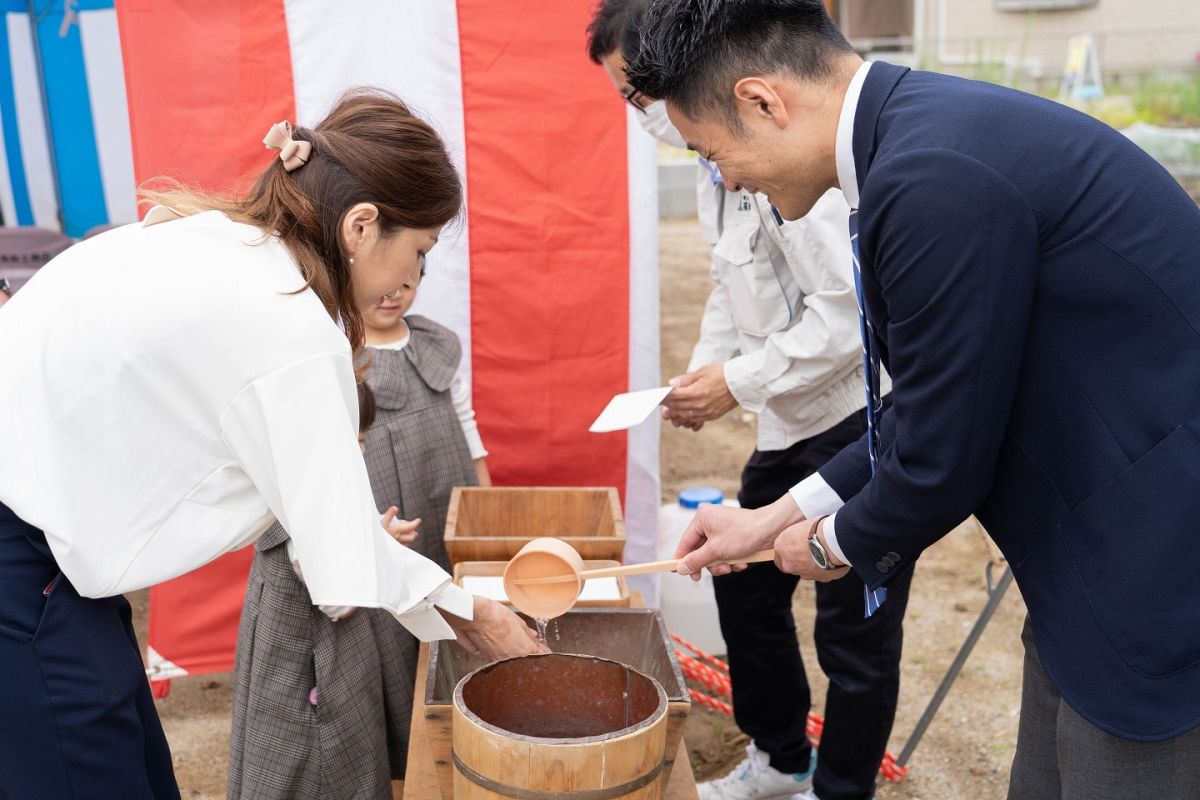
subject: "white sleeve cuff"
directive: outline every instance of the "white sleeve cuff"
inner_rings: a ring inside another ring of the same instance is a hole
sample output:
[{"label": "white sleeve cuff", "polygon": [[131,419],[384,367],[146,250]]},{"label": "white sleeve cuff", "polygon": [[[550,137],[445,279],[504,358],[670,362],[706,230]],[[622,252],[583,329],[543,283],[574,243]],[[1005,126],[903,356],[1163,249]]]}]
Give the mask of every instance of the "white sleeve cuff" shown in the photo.
[{"label": "white sleeve cuff", "polygon": [[457,617],[467,620],[473,620],[474,595],[455,584],[450,582],[433,593],[428,597],[436,606]]},{"label": "white sleeve cuff", "polygon": [[736,356],[724,362],[723,375],[730,393],[742,408],[755,413],[760,413],[771,398],[770,393],[762,383],[763,359],[765,351],[761,350],[753,353]]},{"label": "white sleeve cuff", "polygon": [[478,461],[479,459],[486,458],[489,454],[484,446],[477,426],[473,420],[469,426],[463,425],[464,434],[468,446],[468,450],[472,461]]},{"label": "white sleeve cuff", "polygon": [[790,488],[789,493],[806,519],[813,519],[819,516],[833,514],[845,504],[841,498],[817,472]]},{"label": "white sleeve cuff", "polygon": [[[442,608],[450,613],[468,620],[472,618],[473,610],[473,599],[471,595],[452,583],[448,583],[436,590],[427,598],[405,614],[396,616],[402,623],[406,623],[408,615],[417,612],[424,612],[428,603]],[[331,620],[338,621],[347,617],[354,611],[356,607],[343,605],[318,605],[318,609]],[[298,579],[303,583],[303,574],[299,564],[294,555],[294,549],[290,537],[286,542],[286,551],[293,570]],[[447,637],[438,635],[438,639]],[[434,616],[439,616],[434,611]]]},{"label": "white sleeve cuff", "polygon": [[337,621],[349,616],[356,608],[349,606],[339,606],[319,605],[318,609],[324,614],[332,620]]},{"label": "white sleeve cuff", "polygon": [[417,638],[425,642],[456,638],[455,632],[436,609],[441,608],[453,615],[468,620],[473,618],[473,595],[448,581],[406,612],[395,615],[397,620]]},{"label": "white sleeve cuff", "polygon": [[841,548],[837,540],[835,526],[836,512],[827,517],[823,522],[821,531],[825,542],[829,550],[836,560],[843,565],[849,565],[850,563]]}]

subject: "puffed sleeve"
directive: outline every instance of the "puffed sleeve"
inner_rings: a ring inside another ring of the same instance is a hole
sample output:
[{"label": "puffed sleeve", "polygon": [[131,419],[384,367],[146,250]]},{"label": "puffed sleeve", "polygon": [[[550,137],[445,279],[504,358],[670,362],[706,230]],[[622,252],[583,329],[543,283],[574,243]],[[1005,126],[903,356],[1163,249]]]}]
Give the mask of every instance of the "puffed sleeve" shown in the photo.
[{"label": "puffed sleeve", "polygon": [[350,359],[345,353],[321,353],[253,380],[236,395],[220,417],[224,442],[291,537],[294,553],[314,605],[373,607],[389,609],[405,627],[423,641],[455,637],[453,631],[434,607],[440,605],[459,616],[470,618],[471,603],[438,565],[394,540],[382,527],[357,439],[358,415],[357,396]]}]

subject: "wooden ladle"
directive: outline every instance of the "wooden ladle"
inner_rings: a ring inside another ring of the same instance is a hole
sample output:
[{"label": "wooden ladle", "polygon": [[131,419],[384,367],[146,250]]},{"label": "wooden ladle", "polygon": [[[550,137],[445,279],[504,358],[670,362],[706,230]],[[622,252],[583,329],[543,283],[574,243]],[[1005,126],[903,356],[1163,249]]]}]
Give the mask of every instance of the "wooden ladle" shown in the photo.
[{"label": "wooden ladle", "polygon": [[[583,569],[583,560],[574,548],[559,539],[545,537],[530,540],[506,565],[502,581],[508,598],[517,609],[532,617],[546,619],[560,616],[574,605],[582,589],[583,582],[588,579],[675,571],[681,561],[677,559],[588,570]],[[762,550],[728,563],[753,563],[774,560],[774,550]]]}]

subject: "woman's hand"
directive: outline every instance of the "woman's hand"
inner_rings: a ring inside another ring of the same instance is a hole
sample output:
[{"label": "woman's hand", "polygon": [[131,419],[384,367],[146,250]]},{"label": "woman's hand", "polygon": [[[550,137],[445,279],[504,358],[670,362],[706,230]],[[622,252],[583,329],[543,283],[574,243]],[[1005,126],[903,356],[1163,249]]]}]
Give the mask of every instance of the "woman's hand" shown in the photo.
[{"label": "woman's hand", "polygon": [[417,528],[421,522],[420,518],[410,521],[396,518],[399,510],[396,506],[391,506],[381,519],[381,525],[392,537],[402,544],[411,545],[419,535]]},{"label": "woman's hand", "polygon": [[501,604],[486,598],[474,596],[474,620],[467,620],[445,613],[444,617],[455,631],[458,643],[470,652],[480,654],[491,660],[498,660],[517,656],[550,652],[548,647],[539,641],[536,632],[527,625],[513,612]]}]

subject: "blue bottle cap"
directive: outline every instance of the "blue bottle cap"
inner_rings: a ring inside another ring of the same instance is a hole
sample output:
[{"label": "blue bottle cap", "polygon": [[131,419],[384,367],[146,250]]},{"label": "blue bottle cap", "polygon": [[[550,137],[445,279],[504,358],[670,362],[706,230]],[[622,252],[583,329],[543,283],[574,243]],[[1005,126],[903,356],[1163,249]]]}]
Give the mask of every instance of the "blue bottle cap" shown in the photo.
[{"label": "blue bottle cap", "polygon": [[724,494],[720,489],[709,487],[690,487],[681,491],[678,496],[679,506],[690,509],[695,509],[704,504],[721,504],[724,500]]}]

